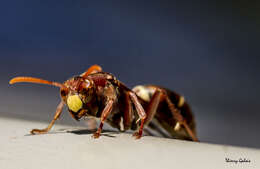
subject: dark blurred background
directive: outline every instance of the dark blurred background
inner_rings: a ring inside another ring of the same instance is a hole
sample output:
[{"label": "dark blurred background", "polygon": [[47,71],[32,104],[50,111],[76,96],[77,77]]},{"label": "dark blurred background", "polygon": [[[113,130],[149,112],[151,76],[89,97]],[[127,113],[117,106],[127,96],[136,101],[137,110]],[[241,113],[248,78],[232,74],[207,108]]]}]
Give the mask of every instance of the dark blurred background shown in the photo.
[{"label": "dark blurred background", "polygon": [[[130,87],[140,84],[155,84],[167,87],[184,95],[186,99],[191,105],[197,121],[198,134],[201,141],[206,142],[260,148],[259,123],[260,113],[259,108],[260,88],[259,69],[260,14],[259,9],[260,3],[249,1],[191,1],[163,0],[153,1],[133,0],[121,1],[109,0],[94,1],[62,0],[52,1],[29,0],[25,1],[12,0],[0,2],[0,83],[0,117],[9,117],[50,122],[59,100],[59,90],[53,87],[31,84],[21,84],[9,87],[8,82],[13,76],[32,76],[62,82],[71,76],[79,74],[93,64],[100,64],[106,72],[110,72]],[[69,115],[66,111],[58,124],[79,125]]]}]

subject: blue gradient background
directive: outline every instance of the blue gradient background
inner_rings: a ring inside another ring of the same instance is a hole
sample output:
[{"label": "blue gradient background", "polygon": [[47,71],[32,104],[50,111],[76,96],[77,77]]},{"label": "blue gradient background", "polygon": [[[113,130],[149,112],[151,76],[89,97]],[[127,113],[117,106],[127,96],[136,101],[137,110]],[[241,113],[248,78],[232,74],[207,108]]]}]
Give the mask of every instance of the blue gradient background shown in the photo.
[{"label": "blue gradient background", "polygon": [[[50,121],[54,111],[59,101],[59,94],[56,88],[30,84],[22,84],[15,86],[9,86],[8,82],[12,77],[21,75],[38,77],[61,82],[74,75],[79,74],[93,64],[100,64],[106,72],[110,72],[130,87],[140,84],[155,84],[167,87],[184,95],[192,107],[197,121],[198,134],[201,141],[214,143],[235,145],[260,148],[259,99],[260,90],[259,83],[259,67],[260,15],[259,11],[260,3],[233,1],[177,1],[173,0],[149,1],[105,1],[68,1],[31,0],[25,1],[12,0],[0,2],[0,88],[0,117],[10,117],[46,121]],[[77,125],[65,111],[62,119],[59,123],[70,123]]]}]

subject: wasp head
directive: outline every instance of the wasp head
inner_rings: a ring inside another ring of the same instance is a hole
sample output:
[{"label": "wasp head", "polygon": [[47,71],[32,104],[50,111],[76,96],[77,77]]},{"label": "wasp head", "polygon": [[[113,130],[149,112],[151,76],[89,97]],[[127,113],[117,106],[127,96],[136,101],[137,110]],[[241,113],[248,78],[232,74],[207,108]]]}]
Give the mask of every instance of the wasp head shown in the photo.
[{"label": "wasp head", "polygon": [[79,75],[68,80],[64,83],[64,87],[60,88],[60,93],[63,100],[67,105],[69,109],[75,113],[81,111],[81,109],[87,105],[92,100],[94,92],[94,85],[93,81],[86,78],[80,77]]},{"label": "wasp head", "polygon": [[66,81],[62,84],[57,82],[53,82],[37,78],[29,77],[18,77],[11,79],[9,83],[12,84],[22,82],[38,83],[43,84],[47,84],[55,86],[60,87],[60,94],[63,101],[68,106],[69,110],[73,117],[77,120],[79,119],[86,114],[87,108],[94,97],[95,86],[92,80],[91,80],[86,77],[76,76]]}]

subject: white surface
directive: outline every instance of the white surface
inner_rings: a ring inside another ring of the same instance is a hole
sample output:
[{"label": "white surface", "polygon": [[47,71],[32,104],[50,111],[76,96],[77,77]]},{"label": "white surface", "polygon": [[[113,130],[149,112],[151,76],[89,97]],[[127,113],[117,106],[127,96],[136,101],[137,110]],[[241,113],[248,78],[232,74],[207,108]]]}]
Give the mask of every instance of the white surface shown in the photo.
[{"label": "white surface", "polygon": [[[69,133],[60,129],[77,130],[79,129],[73,129],[69,126],[56,125],[50,134],[32,136],[28,135],[29,131],[33,128],[44,128],[48,124],[33,122],[3,118],[0,121],[0,130],[1,134],[0,139],[0,169],[68,169],[72,168],[79,169],[84,168],[117,169],[126,169],[147,168],[151,169],[184,168],[203,168],[207,169],[232,168],[260,168],[260,151],[255,149],[241,148],[228,146],[199,143],[170,139],[166,139],[146,136],[139,140],[135,140],[130,134],[106,133],[98,139],[93,139],[89,133],[81,134]],[[240,158],[245,158],[251,161],[250,163],[232,162],[226,163],[225,158],[236,160]]]}]

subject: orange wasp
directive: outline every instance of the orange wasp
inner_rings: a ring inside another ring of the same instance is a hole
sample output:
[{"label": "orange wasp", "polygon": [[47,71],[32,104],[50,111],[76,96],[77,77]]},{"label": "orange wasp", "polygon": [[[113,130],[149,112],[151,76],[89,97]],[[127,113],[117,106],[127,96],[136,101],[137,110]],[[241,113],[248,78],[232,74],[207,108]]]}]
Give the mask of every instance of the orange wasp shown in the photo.
[{"label": "orange wasp", "polygon": [[33,129],[30,134],[40,134],[47,133],[52,127],[61,114],[64,105],[67,105],[69,112],[75,120],[79,120],[84,117],[99,117],[101,122],[98,129],[93,135],[94,139],[100,137],[104,122],[106,122],[116,129],[117,127],[120,131],[133,130],[138,130],[132,135],[139,139],[142,135],[144,126],[162,134],[166,132],[170,137],[174,138],[197,141],[194,118],[188,105],[185,101],[183,96],[164,88],[153,85],[140,85],[133,88],[132,90],[115,78],[115,76],[109,73],[103,72],[101,67],[97,65],[93,65],[85,72],[78,76],[72,77],[63,83],[54,82],[32,77],[16,77],[10,80],[10,84],[21,82],[26,82],[52,85],[60,88],[61,101],[56,110],[54,118],[48,126],[44,129]]}]

